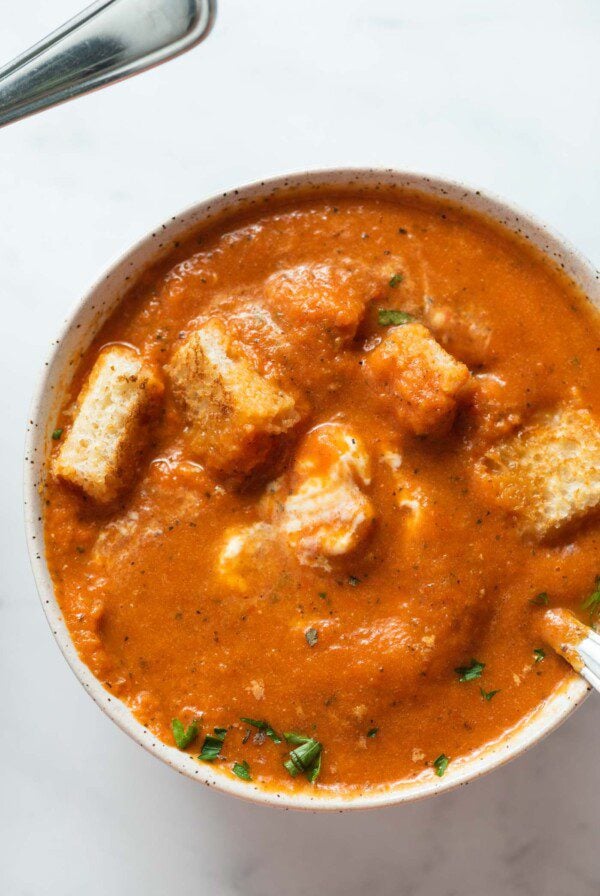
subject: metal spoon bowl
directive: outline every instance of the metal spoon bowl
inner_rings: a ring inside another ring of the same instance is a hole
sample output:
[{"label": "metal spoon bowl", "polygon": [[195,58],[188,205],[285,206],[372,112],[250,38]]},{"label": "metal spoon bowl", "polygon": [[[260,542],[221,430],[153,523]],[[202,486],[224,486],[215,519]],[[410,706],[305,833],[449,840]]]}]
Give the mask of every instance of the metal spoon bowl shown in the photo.
[{"label": "metal spoon bowl", "polygon": [[0,127],[88,92],[133,75],[173,58],[200,43],[210,33],[216,14],[216,0],[98,0],[90,6],[0,70]]},{"label": "metal spoon bowl", "polygon": [[550,646],[561,656],[593,687],[600,692],[600,635],[590,627],[578,620],[570,611],[563,609],[550,609],[545,611],[541,627],[542,635]]}]

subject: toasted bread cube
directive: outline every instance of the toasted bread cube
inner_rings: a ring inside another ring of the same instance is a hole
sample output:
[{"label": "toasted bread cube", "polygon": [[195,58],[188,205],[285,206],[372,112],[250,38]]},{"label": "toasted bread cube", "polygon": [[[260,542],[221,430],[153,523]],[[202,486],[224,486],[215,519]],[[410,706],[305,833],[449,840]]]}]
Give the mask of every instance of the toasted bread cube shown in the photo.
[{"label": "toasted bread cube", "polygon": [[426,327],[416,321],[390,328],[379,345],[368,354],[364,366],[372,384],[384,399],[391,400],[399,420],[416,434],[442,433],[450,427],[453,421],[457,404],[457,398],[470,376],[467,366],[456,360],[439,345]]},{"label": "toasted bread cube", "polygon": [[521,518],[524,530],[542,539],[560,531],[565,525],[582,518],[600,505],[600,427],[588,410],[567,406],[545,415],[489,450],[477,464],[477,477],[486,495],[502,507],[517,514]]},{"label": "toasted bread cube", "polygon": [[366,268],[349,260],[333,264],[305,264],[273,274],[265,283],[265,294],[270,304],[285,315],[292,323],[300,328],[316,324],[338,337],[349,339],[353,337],[364,315],[367,303],[382,292],[382,280]]},{"label": "toasted bread cube", "polygon": [[370,501],[352,480],[343,480],[333,476],[329,478],[315,476],[304,481],[286,501],[282,529],[292,547],[296,550],[300,561],[308,565],[329,567],[324,558],[343,555],[355,549],[369,529],[374,517],[373,509]]},{"label": "toasted bread cube", "polygon": [[531,396],[531,388],[517,397],[501,376],[491,372],[482,372],[474,375],[472,379],[472,392],[470,406],[470,422],[475,425],[478,439],[484,440],[489,444],[496,442],[514,432],[522,423],[528,400]]},{"label": "toasted bread cube", "polygon": [[369,483],[369,457],[360,439],[342,424],[324,424],[309,433],[298,455],[292,472],[291,491],[284,503],[280,523],[281,530],[302,563],[329,569],[328,558],[340,556],[354,550],[370,529],[374,516],[373,506],[360,487]]},{"label": "toasted bread cube", "polygon": [[163,392],[163,387],[153,368],[132,348],[122,345],[115,345],[102,350],[76,402],[76,415],[51,466],[55,476],[79,488],[88,496],[101,503],[111,502],[129,485],[135,472],[136,455],[145,448],[148,424],[154,415]]},{"label": "toasted bread cube", "polygon": [[492,336],[491,330],[481,316],[463,309],[456,308],[446,305],[439,305],[429,301],[426,310],[426,322],[437,340],[446,350],[472,367],[484,364],[490,360],[490,344]]},{"label": "toasted bread cube", "polygon": [[233,343],[221,321],[212,318],[189,335],[175,353],[167,369],[175,396],[184,406],[188,423],[189,443],[193,451],[209,469],[234,475],[251,471],[266,459],[277,437],[291,429],[300,419],[293,396],[273,384],[254,369]]}]

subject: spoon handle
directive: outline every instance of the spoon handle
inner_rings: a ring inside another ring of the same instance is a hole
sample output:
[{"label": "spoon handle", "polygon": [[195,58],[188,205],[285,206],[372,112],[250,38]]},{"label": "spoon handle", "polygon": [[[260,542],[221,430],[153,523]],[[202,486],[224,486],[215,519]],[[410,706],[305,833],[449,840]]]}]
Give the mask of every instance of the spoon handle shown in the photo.
[{"label": "spoon handle", "polygon": [[159,64],[191,48],[203,40],[211,30],[216,12],[216,0],[98,0],[90,6],[0,70],[0,127],[14,121]]}]

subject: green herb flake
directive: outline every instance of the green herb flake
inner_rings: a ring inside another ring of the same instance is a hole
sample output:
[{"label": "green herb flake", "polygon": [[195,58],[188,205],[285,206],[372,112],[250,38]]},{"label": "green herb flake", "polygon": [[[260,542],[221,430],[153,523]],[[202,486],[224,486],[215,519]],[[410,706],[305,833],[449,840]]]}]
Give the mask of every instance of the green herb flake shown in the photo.
[{"label": "green herb flake", "polygon": [[298,744],[290,753],[290,758],[284,763],[284,767],[292,777],[296,777],[300,774],[306,774],[310,783],[314,783],[320,773],[321,763],[322,744],[314,739],[291,733],[285,735],[287,742]]},{"label": "green herb flake", "polygon": [[62,428],[58,428],[53,431],[52,436],[51,436],[53,440],[58,441],[61,437],[64,430]]},{"label": "green herb flake", "polygon": [[305,633],[305,638],[309,647],[313,647],[317,644],[318,640],[318,630],[312,627],[307,629]]},{"label": "green herb flake", "polygon": [[359,585],[361,580],[357,577],[351,574],[348,578],[348,584],[353,587],[355,587]]},{"label": "green herb flake", "polygon": [[220,728],[214,728],[214,735],[206,735],[200,755],[198,756],[198,760],[211,762],[218,758],[228,729]]},{"label": "green herb flake", "polygon": [[315,762],[310,770],[308,771],[307,776],[309,783],[314,783],[320,775],[322,758],[322,749]]},{"label": "green herb flake", "polygon": [[458,667],[454,670],[459,676],[459,682],[468,682],[477,679],[481,676],[486,664],[480,662],[473,658],[469,666]]},{"label": "green herb flake", "polygon": [[486,691],[480,686],[480,693],[484,700],[489,701],[500,691],[499,689],[490,691]]},{"label": "green herb flake", "polygon": [[373,738],[377,735],[379,731],[379,727],[374,727],[370,729],[369,729],[367,733],[367,738]]},{"label": "green herb flake", "polygon": [[276,744],[282,743],[282,739],[272,727],[269,723],[263,720],[258,720],[246,717],[241,717],[241,721],[264,732],[267,737],[268,737]]},{"label": "green herb flake", "polygon": [[403,282],[404,276],[402,273],[398,272],[392,276],[389,282],[389,286],[392,288],[396,288]]},{"label": "green herb flake", "polygon": [[600,610],[600,576],[596,576],[595,581],[595,589],[582,603],[582,609],[589,610],[591,623],[593,623]]},{"label": "green herb flake", "polygon": [[378,323],[382,326],[396,326],[403,325],[415,320],[414,316],[405,311],[394,309],[378,309]]},{"label": "green herb flake", "polygon": [[323,592],[318,592],[318,597],[323,600],[327,600],[327,592],[321,591]]},{"label": "green herb flake", "polygon": [[299,773],[299,771],[291,760],[289,760],[284,762],[284,766],[288,772],[292,777],[296,777]]},{"label": "green herb flake", "polygon": [[542,592],[538,594],[528,602],[536,606],[548,606],[549,600],[548,594],[546,592]]},{"label": "green herb flake", "polygon": [[241,763],[236,762],[233,766],[232,770],[235,775],[239,778],[245,781],[252,781],[252,778],[249,765],[245,760]]},{"label": "green herb flake", "polygon": [[171,723],[172,730],[176,745],[180,750],[184,750],[198,737],[198,726],[195,720],[190,723],[186,729],[182,722],[178,719],[174,718]]},{"label": "green herb flake", "polygon": [[301,735],[294,732],[285,732],[283,736],[286,741],[287,742],[293,745],[301,745],[306,743],[312,739],[307,736]]},{"label": "green herb flake", "polygon": [[534,660],[535,663],[539,663],[545,659],[546,655],[545,651],[541,648],[537,648],[533,650]]},{"label": "green herb flake", "polygon": [[450,760],[445,754],[442,754],[436,758],[433,763],[436,775],[441,778],[445,773],[448,767]]}]

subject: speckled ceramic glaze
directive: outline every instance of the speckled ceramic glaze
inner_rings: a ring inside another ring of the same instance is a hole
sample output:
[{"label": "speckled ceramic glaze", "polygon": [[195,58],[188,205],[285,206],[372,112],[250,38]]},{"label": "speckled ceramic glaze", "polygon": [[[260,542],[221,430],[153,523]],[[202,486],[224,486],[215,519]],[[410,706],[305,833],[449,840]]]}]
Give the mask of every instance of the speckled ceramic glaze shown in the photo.
[{"label": "speckled ceramic glaze", "polygon": [[392,170],[342,169],[281,177],[239,188],[197,204],[157,228],[116,261],[72,311],[52,347],[33,401],[27,435],[24,492],[27,539],[35,580],[50,627],[69,665],[97,705],[140,745],[183,774],[206,785],[252,801],[289,808],[342,811],[346,809],[371,808],[427,797],[459,786],[495,768],[527,749],[559,725],[586,696],[587,685],[574,673],[564,685],[523,722],[497,742],[461,760],[455,760],[441,780],[429,769],[410,781],[347,796],[322,794],[309,786],[297,793],[281,792],[242,782],[159,741],[135,719],[127,706],[110,695],[80,659],[72,643],[53,590],[44,555],[43,536],[43,503],[40,488],[44,474],[44,465],[54,421],[72,372],[71,360],[86,346],[137,276],[150,263],[165,255],[175,241],[191,228],[232,211],[258,209],[271,198],[307,188],[314,192],[350,187],[371,192],[417,190],[436,197],[445,198],[494,218],[538,247],[581,287],[593,303],[600,306],[600,283],[598,271],[567,242],[528,215],[485,193],[448,180]]}]

